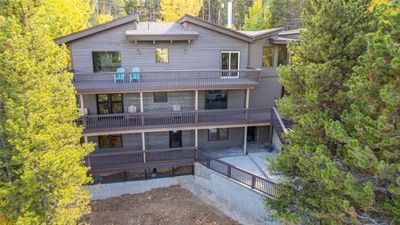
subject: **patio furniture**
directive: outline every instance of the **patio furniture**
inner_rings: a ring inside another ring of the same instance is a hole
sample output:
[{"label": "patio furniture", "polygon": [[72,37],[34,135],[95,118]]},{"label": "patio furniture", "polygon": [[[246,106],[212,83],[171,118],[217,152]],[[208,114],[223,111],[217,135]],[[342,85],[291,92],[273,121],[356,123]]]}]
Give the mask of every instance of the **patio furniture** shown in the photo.
[{"label": "patio furniture", "polygon": [[132,72],[137,72],[135,73],[130,74],[130,83],[135,82],[139,82],[140,80],[140,75],[141,69],[138,67],[134,67],[132,70]]},{"label": "patio furniture", "polygon": [[125,69],[123,67],[119,67],[121,68],[118,68],[116,72],[121,74],[114,74],[113,79],[114,83],[118,83],[119,82],[124,83],[125,76],[124,72],[125,74]]}]

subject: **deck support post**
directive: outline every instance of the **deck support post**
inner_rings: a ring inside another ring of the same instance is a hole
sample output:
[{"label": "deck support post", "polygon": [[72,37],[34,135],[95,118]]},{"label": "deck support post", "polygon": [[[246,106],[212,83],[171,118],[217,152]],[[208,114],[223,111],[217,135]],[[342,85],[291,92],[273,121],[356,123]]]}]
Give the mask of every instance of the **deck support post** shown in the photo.
[{"label": "deck support post", "polygon": [[83,94],[79,95],[79,102],[81,111],[84,115],[84,106],[83,95],[81,95]]},{"label": "deck support post", "polygon": [[246,122],[248,122],[249,112],[248,113],[249,106],[250,90],[248,87],[246,90],[245,110],[246,108],[245,116]]},{"label": "deck support post", "polygon": [[143,92],[138,93],[140,94],[140,109],[141,115],[142,127],[144,124],[144,118],[143,114],[144,110],[144,105],[143,96]]},{"label": "deck support post", "polygon": [[84,142],[87,143],[88,143],[88,136],[86,135],[84,135]]},{"label": "deck support post", "polygon": [[145,136],[145,132],[141,132],[142,138],[142,144],[143,158],[144,162],[146,162],[146,149]]},{"label": "deck support post", "polygon": [[244,131],[243,146],[243,152],[246,156],[248,154],[247,149],[247,133],[248,127],[246,126],[244,127]]},{"label": "deck support post", "polygon": [[196,127],[195,132],[195,147],[197,151],[198,148],[198,130]]},{"label": "deck support post", "polygon": [[274,131],[273,126],[274,125],[270,124],[269,129],[269,143],[272,147],[273,141],[273,135],[274,137],[273,133]]},{"label": "deck support post", "polygon": [[196,88],[195,93],[195,122],[197,126],[198,120],[198,91]]}]

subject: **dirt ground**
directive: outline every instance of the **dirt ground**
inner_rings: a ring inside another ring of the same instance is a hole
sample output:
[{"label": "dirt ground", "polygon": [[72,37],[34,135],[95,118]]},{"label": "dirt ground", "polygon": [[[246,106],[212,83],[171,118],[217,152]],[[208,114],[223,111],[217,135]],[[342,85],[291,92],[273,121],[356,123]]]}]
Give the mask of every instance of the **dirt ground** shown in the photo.
[{"label": "dirt ground", "polygon": [[158,188],[141,194],[129,195],[124,195],[120,197],[116,197],[103,200],[93,201],[91,204],[92,212],[84,218],[83,222],[95,225],[185,225],[238,225],[240,224],[226,216],[214,208],[207,205],[189,191],[178,186],[173,186],[166,188]]}]

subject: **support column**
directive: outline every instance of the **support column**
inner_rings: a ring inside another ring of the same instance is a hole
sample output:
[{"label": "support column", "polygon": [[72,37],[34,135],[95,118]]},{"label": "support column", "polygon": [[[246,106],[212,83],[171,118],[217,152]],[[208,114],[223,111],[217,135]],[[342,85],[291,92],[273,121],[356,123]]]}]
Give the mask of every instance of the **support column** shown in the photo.
[{"label": "support column", "polygon": [[195,90],[195,112],[196,110],[195,115],[195,122],[197,126],[198,120],[198,111],[197,113],[198,109],[198,90]]},{"label": "support column", "polygon": [[88,143],[88,136],[86,135],[84,135],[84,142],[87,143]]},{"label": "support column", "polygon": [[248,89],[250,88],[246,89],[246,98],[245,102],[246,116],[246,121],[248,120],[249,116],[249,111],[248,113],[249,105],[250,89]]},{"label": "support column", "polygon": [[84,113],[84,106],[83,95],[79,95],[80,108],[82,113],[83,115]]},{"label": "support column", "polygon": [[198,129],[195,129],[195,148],[198,149]]},{"label": "support column", "polygon": [[145,163],[146,161],[146,147],[145,138],[145,134],[144,132],[140,133],[142,134],[142,145],[143,157]]},{"label": "support column", "polygon": [[244,136],[243,140],[244,138],[243,142],[244,140],[243,145],[243,152],[246,156],[248,152],[247,151],[247,131],[248,129],[247,128],[249,127],[245,126],[244,129]]},{"label": "support column", "polygon": [[142,125],[144,125],[144,118],[143,114],[144,110],[143,93],[144,92],[140,92],[140,112],[142,113],[141,116]]}]

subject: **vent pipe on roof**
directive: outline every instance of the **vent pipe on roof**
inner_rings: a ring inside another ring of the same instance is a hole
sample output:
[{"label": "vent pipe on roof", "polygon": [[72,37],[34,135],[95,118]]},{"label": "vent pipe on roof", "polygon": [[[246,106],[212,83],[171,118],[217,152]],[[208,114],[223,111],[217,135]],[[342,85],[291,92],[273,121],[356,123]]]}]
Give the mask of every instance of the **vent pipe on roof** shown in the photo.
[{"label": "vent pipe on roof", "polygon": [[227,6],[228,12],[228,19],[227,28],[231,29],[232,27],[232,18],[233,10],[232,12],[233,6],[233,0],[228,0],[228,8]]}]

